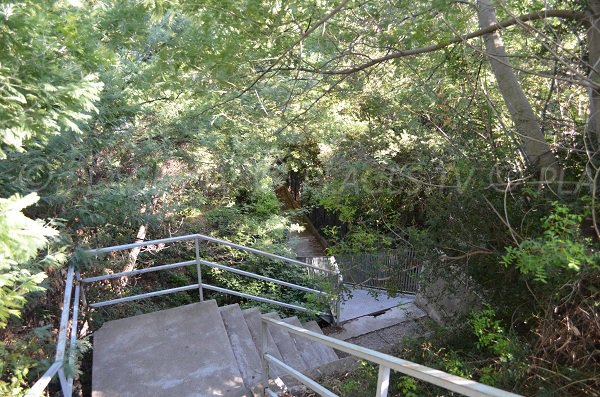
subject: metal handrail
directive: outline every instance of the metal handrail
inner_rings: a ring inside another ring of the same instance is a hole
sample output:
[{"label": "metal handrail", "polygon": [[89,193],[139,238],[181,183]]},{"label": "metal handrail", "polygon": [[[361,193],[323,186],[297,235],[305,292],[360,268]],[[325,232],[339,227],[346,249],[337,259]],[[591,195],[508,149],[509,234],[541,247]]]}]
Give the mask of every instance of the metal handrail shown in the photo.
[{"label": "metal handrail", "polygon": [[[208,241],[249,252],[269,258],[332,274],[336,277],[336,282],[341,284],[341,276],[335,262],[330,269],[311,265],[300,261],[232,243],[227,241],[200,234],[187,235],[114,246],[86,251],[91,255],[97,255],[110,252],[121,251],[146,246],[162,245],[170,243],[193,240],[195,244],[196,258],[192,260],[162,265],[141,269],[85,278],[80,280],[84,284],[91,284],[98,281],[121,278],[134,275],[195,265],[197,265],[198,283],[185,286],[151,292],[88,304],[91,308],[95,308],[174,293],[198,289],[201,301],[203,301],[203,289],[211,290],[262,302],[269,303],[296,310],[309,311],[313,310],[304,307],[244,293],[206,284],[202,280],[201,265],[212,267],[291,288],[322,296],[329,296],[327,292],[291,283],[208,261],[200,259],[199,240]],[[334,320],[337,324],[339,319],[340,307],[340,298],[336,294],[335,305],[332,311]]]},{"label": "metal handrail", "polygon": [[201,234],[191,234],[187,235],[174,237],[133,243],[113,246],[97,249],[88,250],[87,253],[94,255],[111,252],[126,250],[139,247],[164,244],[182,241],[186,241],[198,239],[223,245],[240,250],[253,253],[262,256],[277,260],[283,261],[300,266],[330,273],[335,273],[335,271],[330,269],[325,269],[315,266],[310,265],[304,262],[252,248],[233,243]]},{"label": "metal handrail", "polygon": [[307,287],[264,276],[259,275],[251,272],[245,271],[227,266],[218,264],[210,261],[200,260],[200,263],[207,266],[216,268],[256,279],[264,281],[271,282],[275,284],[284,286],[299,290],[306,292],[313,293],[317,295],[328,295],[326,292]]},{"label": "metal handrail", "polygon": [[337,397],[337,395],[333,393],[317,382],[298,371],[270,354],[264,354],[264,358],[269,364],[273,364],[304,384],[317,393],[322,396],[331,397]]},{"label": "metal handrail", "polygon": [[[42,376],[25,395],[25,397],[39,397],[47,387],[54,377],[58,375],[62,391],[64,396],[71,396],[73,379],[71,375],[67,375],[64,370],[65,356],[67,356],[69,365],[73,364],[75,349],[76,332],[77,326],[76,327],[79,305],[79,301],[80,287],[79,282],[75,288],[75,298],[72,306],[71,299],[75,274],[74,267],[72,264],[68,267],[63,302],[56,352],[54,361]],[[70,342],[68,355],[66,355],[67,345],[68,339]],[[73,307],[73,315],[70,319],[71,307]],[[71,328],[69,329],[69,322],[71,319]],[[69,330],[70,334],[68,337]]]},{"label": "metal handrail", "polygon": [[[297,305],[206,284],[202,282],[200,265],[210,266],[238,274],[323,296],[329,295],[327,292],[283,281],[200,259],[199,240],[208,241],[273,259],[335,275],[340,280],[339,270],[335,266],[331,269],[326,269],[315,266],[293,259],[269,253],[200,234],[189,235],[139,242],[96,249],[85,251],[91,255],[99,255],[104,253],[127,250],[133,248],[193,240],[195,244],[195,259],[187,261],[150,267],[145,269],[141,269],[85,278],[81,278],[79,273],[76,274],[76,287],[73,295],[73,286],[75,278],[75,272],[73,264],[68,267],[67,277],[55,361],[27,393],[25,397],[38,397],[46,389],[53,378],[58,375],[63,395],[71,397],[73,389],[73,377],[65,373],[65,361],[70,365],[74,365],[77,334],[77,323],[79,311],[80,297],[83,293],[82,287],[96,282],[163,270],[168,270],[187,266],[196,265],[198,273],[198,283],[190,285],[88,304],[89,307],[96,308],[146,298],[191,290],[198,289],[200,301],[203,301],[203,289],[219,292],[301,311],[314,312],[314,310]],[[334,315],[336,322],[339,318],[339,296],[336,300],[336,307]],[[71,306],[74,310],[70,319]],[[68,354],[65,353],[69,341]],[[71,305],[71,296],[75,296]]]},{"label": "metal handrail", "polygon": [[196,264],[196,260],[191,260],[189,261],[179,262],[171,264],[155,266],[147,268],[110,274],[99,276],[85,278],[80,281],[83,283],[91,283],[99,281],[111,279],[131,276],[145,273],[178,268],[192,265]]},{"label": "metal handrail", "polygon": [[[376,397],[386,397],[389,385],[390,369],[457,393],[472,397],[522,397],[516,394],[453,375],[444,372],[373,350],[317,333],[304,328],[295,326],[282,321],[262,316],[262,332],[263,344],[261,357],[266,375],[268,379],[268,362],[275,363],[278,367],[310,387],[315,385],[306,383],[302,377],[298,377],[296,372],[288,371],[290,367],[271,356],[267,352],[266,335],[267,325],[283,328],[288,332],[325,345],[379,365],[379,372]],[[320,395],[334,396],[336,395],[328,391]],[[318,394],[319,390],[313,388]]]}]

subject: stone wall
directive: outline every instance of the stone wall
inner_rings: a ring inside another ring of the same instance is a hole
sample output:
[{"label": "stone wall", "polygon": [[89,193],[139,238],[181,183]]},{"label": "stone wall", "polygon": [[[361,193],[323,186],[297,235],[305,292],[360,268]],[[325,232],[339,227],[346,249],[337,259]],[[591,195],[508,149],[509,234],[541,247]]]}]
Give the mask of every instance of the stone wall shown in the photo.
[{"label": "stone wall", "polygon": [[441,262],[425,264],[421,276],[420,288],[416,296],[415,303],[421,308],[434,320],[445,325],[454,325],[463,323],[472,311],[481,309],[483,304],[481,289],[466,273],[461,267]]}]

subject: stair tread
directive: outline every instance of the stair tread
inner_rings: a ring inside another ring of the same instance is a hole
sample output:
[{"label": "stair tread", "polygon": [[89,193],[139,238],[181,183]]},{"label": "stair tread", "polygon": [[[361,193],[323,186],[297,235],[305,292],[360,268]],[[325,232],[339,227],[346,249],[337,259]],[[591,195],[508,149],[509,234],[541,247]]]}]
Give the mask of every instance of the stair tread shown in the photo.
[{"label": "stair tread", "polygon": [[[338,360],[340,358],[338,356],[332,348],[323,344],[316,344],[317,347],[321,355],[323,363],[324,364]],[[302,326],[306,329],[323,335],[323,333],[317,322],[313,320],[314,321],[305,322]]]},{"label": "stair tread", "polygon": [[[307,369],[313,369],[338,359],[338,358],[334,351],[329,347],[320,343],[307,339],[295,334],[290,333],[290,336],[294,339],[297,348],[300,352],[304,361],[307,365]],[[300,327],[305,328],[296,316],[281,320],[287,323]],[[335,360],[333,358],[335,354]]]},{"label": "stair tread", "polygon": [[219,310],[224,324],[245,385],[249,388],[253,388],[263,381],[260,355],[257,349],[241,309],[237,303],[228,306],[220,307]]},{"label": "stair tread", "polygon": [[107,322],[94,333],[94,347],[92,381],[92,397],[140,396],[184,396],[213,395],[217,389],[221,396],[237,397],[250,395],[243,383],[239,369],[215,301],[203,302]]},{"label": "stair tread", "polygon": [[[242,312],[245,319],[257,351],[260,357],[262,349],[261,342],[261,313],[258,308],[244,309]],[[267,328],[268,347],[267,352],[271,355],[280,360],[282,360],[282,356],[276,344],[270,331]],[[270,374],[273,376],[278,376],[283,372],[276,368],[270,368]]]},{"label": "stair tread", "polygon": [[[292,338],[288,332],[279,327],[270,326],[269,329],[282,356],[285,363],[298,371],[306,370],[308,366],[303,359],[300,351],[296,346],[295,338]],[[276,313],[273,312],[266,314],[264,316],[272,319],[281,320],[280,316]]]}]

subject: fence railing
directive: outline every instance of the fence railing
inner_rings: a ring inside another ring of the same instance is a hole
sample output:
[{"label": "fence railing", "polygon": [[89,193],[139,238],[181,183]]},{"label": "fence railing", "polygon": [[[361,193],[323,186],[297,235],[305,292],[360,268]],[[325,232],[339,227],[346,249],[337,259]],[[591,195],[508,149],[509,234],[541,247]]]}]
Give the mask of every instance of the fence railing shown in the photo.
[{"label": "fence railing", "polygon": [[410,293],[417,293],[419,286],[419,280],[422,267],[416,257],[415,250],[408,248],[403,250],[389,251],[385,251],[378,253],[368,253],[340,254],[336,255],[336,260],[345,283],[366,287],[382,289],[386,289],[391,286],[399,292]]},{"label": "fence railing", "polygon": [[[390,384],[390,371],[393,370],[448,390],[470,397],[520,397],[519,395],[450,374],[376,351],[330,337],[268,317],[262,317],[261,337],[262,341],[262,348],[261,355],[263,371],[265,377],[264,384],[268,385],[270,365],[274,365],[287,374],[293,377],[320,395],[330,397],[337,397],[337,395],[315,381],[268,353],[267,336],[268,327],[280,327],[286,331],[315,342],[320,343],[359,358],[379,365],[376,397],[387,397]],[[271,396],[278,396],[274,391],[267,387],[264,394]]]},{"label": "fence railing", "polygon": [[[313,311],[309,308],[267,298],[208,284],[202,280],[202,266],[214,268],[287,287],[321,296],[330,296],[334,298],[333,307],[337,307],[334,301],[338,299],[336,293],[332,295],[326,292],[276,279],[201,259],[200,242],[205,241],[247,252],[271,259],[285,262],[312,271],[331,274],[337,279],[337,268],[322,268],[296,260],[200,234],[189,235],[102,248],[88,251],[89,254],[94,255],[122,251],[145,246],[155,246],[184,241],[194,241],[195,253],[195,258],[191,260],[110,274],[81,279],[82,283],[87,285],[106,280],[115,279],[153,272],[195,266],[197,271],[197,283],[168,289],[91,303],[90,307],[95,308],[175,293],[197,289],[199,294],[199,300],[203,301],[204,290],[209,290],[301,311]],[[337,312],[333,309],[334,320],[340,317]]]},{"label": "fence railing", "polygon": [[[186,241],[194,241],[195,257],[190,260],[109,274],[84,278],[75,272],[73,264],[68,267],[63,307],[55,359],[52,365],[27,393],[25,397],[36,397],[41,395],[54,377],[58,375],[63,396],[71,397],[73,388],[72,371],[64,371],[66,367],[74,365],[77,336],[77,322],[79,311],[81,297],[85,296],[85,289],[98,282],[154,272],[170,270],[192,266],[196,266],[198,283],[172,288],[90,303],[86,302],[87,307],[98,308],[148,298],[193,290],[198,291],[200,301],[204,301],[204,291],[208,290],[305,312],[316,312],[311,308],[267,298],[208,284],[202,280],[202,266],[214,268],[309,293],[329,299],[333,317],[336,323],[339,318],[340,298],[336,291],[339,286],[333,285],[332,293],[268,277],[210,261],[201,258],[200,242],[205,241],[243,251],[304,268],[314,273],[331,275],[335,284],[341,282],[338,269],[334,266],[330,268],[317,267],[300,261],[200,234],[189,235],[101,248],[87,251],[90,256],[129,250],[140,247],[162,246],[172,243]],[[71,300],[74,288],[74,300]],[[67,342],[69,346],[66,354]],[[326,315],[328,313],[315,313]]]}]

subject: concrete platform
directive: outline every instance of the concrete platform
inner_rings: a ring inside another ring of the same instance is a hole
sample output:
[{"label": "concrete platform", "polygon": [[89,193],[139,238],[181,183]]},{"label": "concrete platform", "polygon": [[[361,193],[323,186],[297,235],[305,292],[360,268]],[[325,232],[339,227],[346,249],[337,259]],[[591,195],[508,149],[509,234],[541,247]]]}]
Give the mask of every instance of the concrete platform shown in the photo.
[{"label": "concrete platform", "polygon": [[164,397],[202,397],[215,396],[230,397],[251,396],[243,384],[242,377],[215,301],[204,302],[108,322],[94,333],[94,346],[92,392],[92,397],[145,397],[149,396]]},{"label": "concrete platform", "polygon": [[414,302],[415,296],[408,294],[400,294],[394,297],[390,297],[385,291],[367,288],[355,287],[351,285],[344,285],[351,292],[351,296],[343,301],[341,308],[340,322],[345,322],[350,320],[380,312],[399,306],[405,305]]},{"label": "concrete platform", "polygon": [[333,332],[328,333],[329,336],[342,340],[348,340],[370,333],[405,323],[409,321],[425,317],[426,313],[419,308],[414,303],[410,302],[403,305],[390,309],[379,315],[369,315],[360,317],[346,322],[338,329]]}]

